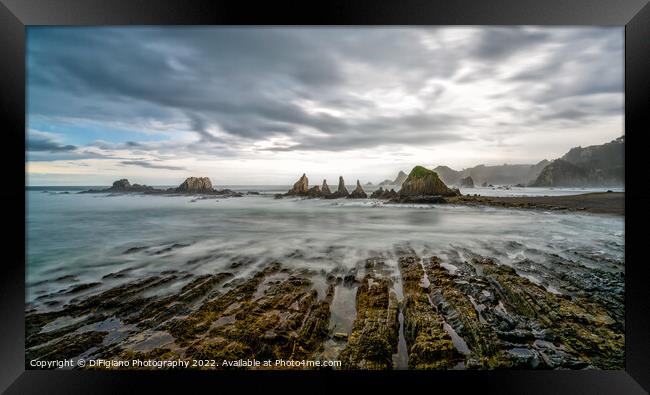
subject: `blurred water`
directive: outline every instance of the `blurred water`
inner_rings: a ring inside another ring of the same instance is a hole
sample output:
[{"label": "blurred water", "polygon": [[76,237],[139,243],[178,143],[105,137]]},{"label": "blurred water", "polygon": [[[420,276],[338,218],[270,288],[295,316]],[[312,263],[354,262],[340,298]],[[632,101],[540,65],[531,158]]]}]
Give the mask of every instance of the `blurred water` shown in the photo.
[{"label": "blurred water", "polygon": [[[75,276],[75,283],[101,282],[100,288],[165,270],[181,270],[199,274],[227,270],[234,260],[249,260],[256,264],[278,259],[286,265],[329,270],[336,266],[348,268],[367,257],[380,254],[395,258],[397,249],[409,247],[419,254],[444,254],[450,249],[490,255],[496,250],[509,251],[502,259],[516,261],[524,251],[512,251],[511,242],[561,256],[572,257],[577,250],[583,256],[597,256],[622,263],[624,252],[624,218],[619,216],[443,205],[389,205],[373,200],[273,199],[272,194],[288,189],[286,187],[237,187],[237,189],[262,191],[262,195],[198,200],[185,196],[78,194],[69,188],[43,189],[30,188],[27,192],[27,301],[32,302],[40,295],[65,289],[71,285],[63,276]],[[125,269],[130,270],[123,278],[108,280],[101,277]],[[134,247],[141,248],[131,253],[124,252]]]}]

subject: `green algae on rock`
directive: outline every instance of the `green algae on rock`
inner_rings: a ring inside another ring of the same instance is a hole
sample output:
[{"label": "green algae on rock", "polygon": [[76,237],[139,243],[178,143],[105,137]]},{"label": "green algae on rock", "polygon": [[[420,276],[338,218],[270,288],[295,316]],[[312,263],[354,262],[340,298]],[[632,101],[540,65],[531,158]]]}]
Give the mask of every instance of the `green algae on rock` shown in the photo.
[{"label": "green algae on rock", "polygon": [[462,356],[456,349],[451,338],[444,328],[444,319],[435,309],[427,293],[429,284],[424,283],[425,275],[418,257],[413,256],[402,256],[399,260],[399,267],[402,275],[404,295],[404,334],[408,348],[408,364],[410,369],[447,369],[452,367],[462,360]]},{"label": "green algae on rock", "polygon": [[483,260],[484,274],[497,282],[504,297],[516,312],[536,322],[551,333],[568,351],[598,368],[605,369],[620,369],[624,363],[624,335],[618,328],[617,322],[607,314],[606,310],[600,306],[583,298],[573,300],[568,296],[555,295],[525,278],[518,275],[514,269],[501,265],[497,265],[489,260]]},{"label": "green algae on rock", "polygon": [[438,307],[447,320],[454,320],[458,322],[454,327],[467,343],[472,351],[467,364],[468,367],[494,368],[503,366],[504,357],[501,352],[496,334],[490,325],[481,321],[480,317],[470,298],[457,287],[451,275],[441,265],[440,258],[433,256],[424,265],[432,289],[439,293]]},{"label": "green algae on rock", "polygon": [[357,290],[356,299],[356,307],[357,315],[353,325],[352,331],[348,339],[348,343],[339,355],[343,369],[367,369],[371,370],[384,369],[392,369],[392,355],[397,352],[398,334],[399,329],[397,296],[390,290],[391,282],[388,278],[380,278],[371,273],[365,276]]}]

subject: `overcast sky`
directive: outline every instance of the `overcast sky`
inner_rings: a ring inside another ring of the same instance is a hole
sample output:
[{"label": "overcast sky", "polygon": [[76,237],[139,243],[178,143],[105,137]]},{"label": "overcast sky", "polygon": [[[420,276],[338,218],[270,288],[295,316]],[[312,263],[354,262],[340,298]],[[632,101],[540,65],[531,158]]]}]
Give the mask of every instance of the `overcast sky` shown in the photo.
[{"label": "overcast sky", "polygon": [[186,176],[209,176],[215,185],[250,184],[290,184],[305,171],[314,185],[326,178],[332,186],[342,174],[350,185],[356,180],[378,182],[419,164],[429,167],[446,165],[458,170],[480,164],[522,164],[557,158],[573,147],[605,143],[623,134],[623,28],[482,27],[390,28],[171,28],[68,28],[28,27],[27,171],[29,185],[104,185],[124,176],[133,182],[155,185],[178,185]]}]

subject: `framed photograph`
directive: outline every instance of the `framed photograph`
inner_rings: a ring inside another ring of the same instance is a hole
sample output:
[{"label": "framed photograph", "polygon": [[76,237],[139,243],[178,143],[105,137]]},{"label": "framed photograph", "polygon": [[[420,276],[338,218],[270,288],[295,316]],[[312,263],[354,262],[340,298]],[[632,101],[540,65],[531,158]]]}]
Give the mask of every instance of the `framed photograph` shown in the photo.
[{"label": "framed photograph", "polygon": [[522,1],[430,3],[330,2],[307,6],[281,3],[253,7],[224,2],[149,1],[145,2],[3,1],[0,10],[3,75],[1,79],[9,180],[3,198],[11,217],[3,279],[2,389],[9,393],[148,392],[157,387],[187,391],[185,382],[231,391],[258,389],[335,391],[352,379],[372,388],[436,387],[438,382],[455,389],[504,393],[647,393],[650,384],[647,268],[643,250],[648,194],[643,157],[644,115],[650,102],[650,8],[645,1],[549,2]]}]

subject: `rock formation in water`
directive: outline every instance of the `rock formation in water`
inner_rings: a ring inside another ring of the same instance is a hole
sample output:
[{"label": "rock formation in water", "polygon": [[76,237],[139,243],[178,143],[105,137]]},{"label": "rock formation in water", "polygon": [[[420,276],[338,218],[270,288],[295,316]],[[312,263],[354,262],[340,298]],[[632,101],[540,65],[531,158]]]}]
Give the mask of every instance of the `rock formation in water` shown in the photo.
[{"label": "rock formation in water", "polygon": [[381,187],[378,188],[378,189],[371,193],[370,198],[376,199],[380,199],[385,192],[385,190]]},{"label": "rock formation in water", "polygon": [[474,188],[474,182],[471,176],[467,176],[469,177],[462,178],[460,181],[460,187],[470,188]]},{"label": "rock formation in water", "polygon": [[338,190],[333,193],[325,197],[329,199],[343,198],[349,196],[349,192],[345,186],[344,181],[342,176],[340,176],[339,179]]},{"label": "rock formation in water", "polygon": [[382,196],[383,199],[394,199],[400,196],[399,195],[395,190],[391,188],[390,191],[385,191],[385,192]]},{"label": "rock formation in water", "polygon": [[349,198],[357,199],[362,198],[364,199],[368,197],[361,185],[359,180],[357,180],[356,188],[355,189],[348,197]]},{"label": "rock formation in water", "polygon": [[101,191],[106,192],[143,192],[152,191],[155,189],[151,186],[136,184],[132,184],[126,179],[121,179],[114,182],[111,187]]},{"label": "rock formation in water", "polygon": [[292,196],[303,196],[307,195],[308,191],[308,179],[304,173],[303,174],[297,182],[293,185],[292,189],[287,192],[287,195]]},{"label": "rock formation in water", "polygon": [[210,179],[206,177],[189,177],[177,188],[157,189],[150,186],[137,184],[130,184],[127,179],[116,180],[110,188],[98,190],[87,190],[78,193],[136,193],[166,195],[187,194],[216,195],[223,197],[239,197],[243,194],[228,189],[220,190],[213,189]]},{"label": "rock formation in water", "polygon": [[398,193],[393,189],[387,190],[388,189],[384,190],[381,186],[380,188],[374,191],[370,196],[371,198],[384,200],[387,199],[393,199],[398,197]]},{"label": "rock formation in water", "polygon": [[442,180],[438,177],[437,173],[421,166],[415,166],[412,170],[399,191],[400,199],[418,197],[437,196],[441,197],[448,196],[456,196],[460,195],[459,190],[448,188]]},{"label": "rock formation in water", "polygon": [[126,179],[121,179],[114,182],[113,183],[111,188],[108,189],[119,191],[122,190],[129,190],[131,187],[130,182]]},{"label": "rock formation in water", "polygon": [[321,191],[322,195],[328,195],[332,193],[325,179],[324,179],[321,187]]},{"label": "rock formation in water", "polygon": [[342,176],[340,176],[338,186],[337,193],[342,196],[348,196],[349,194],[349,193],[346,187],[345,188],[344,180]]},{"label": "rock formation in water", "polygon": [[189,177],[181,184],[176,188],[175,192],[180,193],[187,193],[191,194],[204,193],[210,193],[214,192],[211,181],[208,177]]},{"label": "rock formation in water", "polygon": [[307,193],[307,196],[314,198],[323,196],[322,195],[322,193],[319,187],[318,186],[314,186],[314,187],[308,189]]}]

